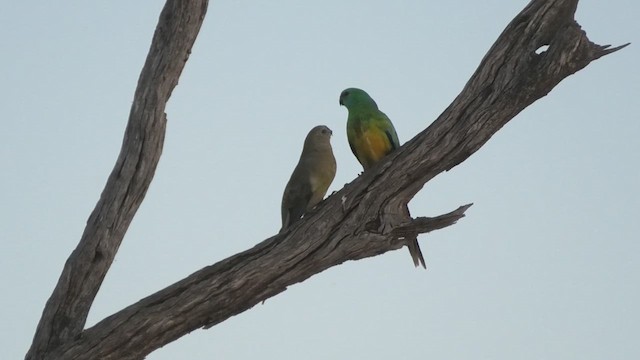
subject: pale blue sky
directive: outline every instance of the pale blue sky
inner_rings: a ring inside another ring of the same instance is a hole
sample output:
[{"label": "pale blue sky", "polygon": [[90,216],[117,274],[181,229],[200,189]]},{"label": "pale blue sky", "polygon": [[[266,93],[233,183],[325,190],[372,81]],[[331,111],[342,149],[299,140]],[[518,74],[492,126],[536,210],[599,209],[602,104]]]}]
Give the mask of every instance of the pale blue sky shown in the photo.
[{"label": "pale blue sky", "polygon": [[[429,270],[414,269],[407,249],[333,268],[207,331],[197,331],[151,354],[148,359],[393,359],[640,359],[640,262],[639,119],[637,105],[640,94],[639,2],[630,0],[581,1],[576,17],[593,41],[603,44],[633,43],[629,48],[591,64],[520,114],[465,163],[429,182],[410,204],[414,216],[434,216],[469,202],[476,203],[458,225],[420,237]],[[276,2],[213,1],[191,57],[166,111],[169,119],[164,151],[156,176],[108,274],[89,317],[89,325],[199,269],[245,249],[274,234],[280,226],[279,207],[283,189],[295,165],[307,130],[320,123],[331,127],[338,170],[331,192],[351,180],[362,170],[348,148],[345,131],[346,111],[337,104],[342,89],[356,85],[368,91],[394,122],[402,143],[431,123],[457,95],[497,36],[528,1],[436,2],[421,1],[320,1],[309,4],[290,0]],[[163,1],[74,1],[7,2],[0,14],[4,54],[0,62],[2,117],[0,124],[1,203],[0,210],[0,279],[6,291],[0,299],[3,358],[23,358],[45,303],[71,250],[75,247],[117,157],[135,87]]]}]

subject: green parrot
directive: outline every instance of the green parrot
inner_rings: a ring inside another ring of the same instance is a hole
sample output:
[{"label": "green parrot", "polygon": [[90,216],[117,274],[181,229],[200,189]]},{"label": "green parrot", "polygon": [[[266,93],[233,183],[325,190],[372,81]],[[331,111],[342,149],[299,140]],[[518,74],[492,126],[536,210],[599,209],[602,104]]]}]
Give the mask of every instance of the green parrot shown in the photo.
[{"label": "green parrot", "polygon": [[348,109],[347,130],[348,141],[352,151],[365,170],[367,170],[372,167],[382,158],[400,146],[396,130],[388,117],[378,109],[376,102],[363,90],[355,88],[348,88],[341,93],[339,103]]},{"label": "green parrot", "polygon": [[[353,153],[366,171],[374,166],[377,162],[400,146],[396,131],[390,119],[378,107],[376,103],[364,90],[356,88],[349,88],[342,91],[339,100],[339,104],[344,106],[348,109],[347,128],[347,135],[349,144]],[[416,238],[408,241],[407,245],[415,266],[427,267]]]},{"label": "green parrot", "polygon": [[332,132],[327,126],[321,125],[311,129],[305,140],[301,156],[284,191],[281,208],[282,222],[281,232],[301,218],[304,213],[310,210],[322,200],[335,176],[336,170],[336,162],[330,142]]}]

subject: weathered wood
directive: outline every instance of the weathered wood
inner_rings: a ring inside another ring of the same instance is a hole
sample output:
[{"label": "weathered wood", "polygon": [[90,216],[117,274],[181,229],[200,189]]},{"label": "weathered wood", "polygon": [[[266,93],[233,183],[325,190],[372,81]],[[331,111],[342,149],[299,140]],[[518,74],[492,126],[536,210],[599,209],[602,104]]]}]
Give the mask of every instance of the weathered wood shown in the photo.
[{"label": "weathered wood", "polygon": [[166,103],[181,74],[206,13],[207,0],[169,0],[162,11],[146,62],[139,78],[120,154],[96,206],[89,218],[79,244],[68,259],[57,284],[45,307],[26,359],[40,359],[61,344],[78,338],[83,330],[87,316],[94,299],[119,247],[125,233],[143,199],[153,177],[162,149],[165,134],[166,116],[164,112]]},{"label": "weathered wood", "polygon": [[[451,225],[461,218],[470,204],[439,217],[411,219],[404,209],[409,200],[432,178],[462,162],[481,147],[497,131],[527,106],[545,95],[563,79],[588,65],[592,61],[625,46],[611,49],[591,43],[573,18],[578,0],[534,0],[509,24],[486,55],[461,93],[434,123],[376,166],[321,203],[316,210],[284,232],[261,242],[253,248],[205,268],[103,320],[74,339],[68,336],[58,339],[59,346],[46,349],[45,359],[139,359],[154,350],[198,328],[213,326],[285,290],[289,286],[346,261],[370,257],[403,247],[408,239],[414,239],[418,234]],[[100,225],[115,223],[97,215],[91,218]],[[549,49],[539,54],[535,51],[545,44]],[[73,284],[80,289],[91,284]],[[126,211],[123,216],[133,216],[133,211]]]}]

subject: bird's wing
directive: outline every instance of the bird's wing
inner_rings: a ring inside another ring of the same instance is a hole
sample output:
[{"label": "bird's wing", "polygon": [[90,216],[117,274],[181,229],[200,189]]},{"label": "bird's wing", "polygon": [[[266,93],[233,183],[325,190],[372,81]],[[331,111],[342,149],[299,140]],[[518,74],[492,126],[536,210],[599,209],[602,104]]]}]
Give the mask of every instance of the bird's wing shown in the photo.
[{"label": "bird's wing", "polygon": [[393,151],[400,147],[400,146],[397,134],[392,122],[384,113],[380,112],[378,117],[379,121],[375,121],[382,130],[383,130],[389,141],[391,146],[391,151]]},{"label": "bird's wing", "polygon": [[385,133],[391,145],[391,151],[393,151],[397,149],[398,147],[396,143],[393,138],[393,136],[390,130],[385,130]]},{"label": "bird's wing", "polygon": [[283,197],[282,209],[283,229],[294,223],[302,217],[312,196],[312,191],[309,179],[303,179],[298,176],[292,176],[292,178],[288,184]]},{"label": "bird's wing", "polygon": [[347,130],[347,134],[348,142],[352,152],[358,159],[358,155],[356,151],[355,143],[355,139],[357,135],[356,133],[356,129],[348,126]]}]

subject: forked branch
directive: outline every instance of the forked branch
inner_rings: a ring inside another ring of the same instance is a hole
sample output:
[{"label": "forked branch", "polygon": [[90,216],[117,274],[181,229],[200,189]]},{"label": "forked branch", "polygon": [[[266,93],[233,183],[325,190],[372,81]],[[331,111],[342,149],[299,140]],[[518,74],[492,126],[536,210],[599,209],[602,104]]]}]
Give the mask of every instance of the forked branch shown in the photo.
[{"label": "forked branch", "polygon": [[29,358],[62,359],[139,359],[154,350],[196,329],[215,325],[330,267],[349,261],[378,255],[402,247],[408,238],[453,224],[463,216],[470,204],[435,218],[412,218],[403,210],[416,193],[432,178],[464,161],[490,139],[499,129],[530,104],[549,93],[561,80],[587,66],[590,62],[627,46],[610,47],[593,44],[573,18],[578,0],[533,0],[503,31],[457,98],[431,125],[381,162],[320,204],[318,208],[285,232],[260,242],[255,247],[200,270],[184,279],[116,313],[87,330],[81,331],[91,302],[153,175],[164,135],[164,108],[197,33],[206,8],[206,1],[169,1],[163,12],[136,95],[121,155],[78,247],[69,259],[57,288],[45,309]]}]

